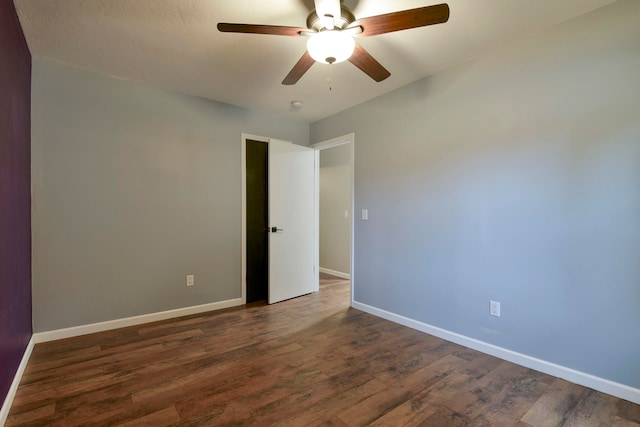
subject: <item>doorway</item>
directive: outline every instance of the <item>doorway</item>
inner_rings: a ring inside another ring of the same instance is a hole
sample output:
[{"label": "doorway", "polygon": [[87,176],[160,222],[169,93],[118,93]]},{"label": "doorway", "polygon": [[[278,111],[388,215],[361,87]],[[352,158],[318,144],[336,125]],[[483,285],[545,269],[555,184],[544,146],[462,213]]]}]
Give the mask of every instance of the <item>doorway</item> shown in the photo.
[{"label": "doorway", "polygon": [[247,139],[246,144],[246,216],[245,220],[246,234],[246,303],[261,301],[266,301],[268,297],[268,236],[267,232],[268,222],[268,147],[266,142]]},{"label": "doorway", "polygon": [[351,133],[340,137],[318,143],[312,146],[317,152],[317,204],[318,208],[317,217],[318,242],[317,249],[319,273],[326,274],[338,278],[350,280],[351,298],[353,303],[353,279],[354,191],[354,169],[355,135]]},{"label": "doorway", "polygon": [[316,151],[312,148],[274,139],[242,134],[241,156],[242,186],[242,260],[241,267],[242,277],[241,298],[244,303],[266,300],[270,304],[314,292],[314,273],[317,281],[317,270],[315,260],[315,212],[317,208],[315,201],[315,167]]},{"label": "doorway", "polygon": [[320,151],[319,186],[319,272],[346,279],[350,278],[350,220],[351,216],[350,171],[350,147],[347,143]]},{"label": "doorway", "polygon": [[[277,222],[276,226],[280,226],[280,219],[270,216],[269,208],[266,209],[266,215],[260,217],[267,219],[259,225],[249,224],[248,215],[254,214],[248,209],[247,162],[247,150],[250,145],[258,150],[266,148],[266,186],[279,189],[287,194],[292,190],[289,186],[303,180],[290,178],[311,170],[315,176],[315,190],[305,190],[304,199],[310,194],[312,195],[311,203],[313,210],[302,215],[295,215],[299,217],[315,217],[311,224],[313,230],[315,222],[315,236],[303,247],[299,247],[293,252],[289,252],[288,257],[292,255],[298,256],[307,252],[307,247],[311,252],[309,270],[303,269],[305,271],[313,272],[312,277],[313,285],[307,292],[319,291],[319,174],[321,150],[327,149],[341,145],[346,144],[350,147],[350,162],[349,166],[350,182],[347,186],[350,197],[347,211],[349,227],[348,274],[351,283],[350,286],[351,304],[353,304],[353,284],[354,280],[353,257],[353,249],[354,219],[353,215],[354,203],[354,167],[355,137],[352,133],[341,137],[315,144],[310,147],[299,146],[289,143],[290,148],[298,147],[294,150],[310,151],[312,155],[312,162],[296,172],[289,172],[285,182],[279,179],[272,182],[269,171],[271,160],[269,142],[279,145],[283,142],[264,137],[246,134],[242,134],[241,139],[242,204],[241,217],[242,230],[241,287],[241,298],[244,303],[263,299],[265,290],[267,294],[267,299],[271,300],[271,289],[277,281],[271,282],[270,276],[274,274],[270,269],[269,265],[274,262],[269,255],[270,249],[270,235],[275,233],[267,233],[272,227],[279,231],[270,221]],[[256,249],[255,261],[265,260],[266,263],[257,263],[255,268],[248,265],[248,243],[251,239],[248,235],[249,228],[261,234],[267,242],[266,249]],[[293,265],[297,266],[306,264],[297,261],[286,263],[284,274],[288,277],[293,277],[295,273],[308,274],[301,271],[288,270]],[[255,289],[247,290],[253,286],[248,284],[247,275],[251,275],[249,268],[264,279],[253,281],[258,284]],[[255,202],[269,205],[269,188],[263,200]],[[283,233],[277,232],[278,238],[291,235],[292,228]],[[303,280],[289,280],[297,286],[302,286]],[[272,171],[279,171],[284,170],[281,166],[276,166]],[[289,206],[289,202],[285,203],[274,203],[278,205]],[[262,160],[257,160],[256,164],[264,164]],[[282,276],[283,270],[279,268],[280,276]],[[315,169],[313,165],[313,157],[315,157]],[[266,268],[267,274],[261,274]],[[293,198],[301,198],[299,194]],[[253,141],[248,146],[247,141]],[[255,187],[260,188],[262,184]],[[298,296],[304,294],[299,292]]]}]

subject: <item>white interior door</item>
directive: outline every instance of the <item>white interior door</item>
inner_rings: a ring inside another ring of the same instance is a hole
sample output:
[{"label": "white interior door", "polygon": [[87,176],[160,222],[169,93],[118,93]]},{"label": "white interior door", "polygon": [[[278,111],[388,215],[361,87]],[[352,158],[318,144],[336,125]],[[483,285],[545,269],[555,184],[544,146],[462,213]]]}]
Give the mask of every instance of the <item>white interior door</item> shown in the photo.
[{"label": "white interior door", "polygon": [[269,234],[269,285],[268,300],[270,304],[313,292],[314,288],[315,230],[315,170],[315,154],[313,149],[286,142],[271,139],[268,144],[269,155],[268,176],[269,223],[271,232]]}]

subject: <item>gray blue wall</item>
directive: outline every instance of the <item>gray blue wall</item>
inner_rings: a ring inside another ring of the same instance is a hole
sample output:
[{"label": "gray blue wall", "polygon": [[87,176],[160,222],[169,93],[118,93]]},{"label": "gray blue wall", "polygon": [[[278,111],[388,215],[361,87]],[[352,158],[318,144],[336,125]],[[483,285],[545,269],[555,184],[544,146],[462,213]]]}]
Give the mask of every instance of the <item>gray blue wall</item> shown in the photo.
[{"label": "gray blue wall", "polygon": [[[223,104],[158,90],[36,58],[33,67],[32,141],[33,207],[33,331],[40,332],[238,298],[241,294],[241,133],[245,132],[308,144],[308,125],[278,118]],[[195,274],[195,286],[187,288],[184,281],[187,274]]]},{"label": "gray blue wall", "polygon": [[[369,221],[355,220],[355,301],[376,307],[460,334],[640,389],[640,170],[640,1],[626,0],[614,4],[468,62],[311,125],[311,141],[318,142],[355,131],[357,141],[355,159],[355,212],[369,208]],[[489,317],[489,299],[502,302],[502,318]]]},{"label": "gray blue wall", "polygon": [[4,402],[32,334],[31,317],[31,242],[30,219],[31,202],[30,181],[30,145],[31,57],[18,20],[12,0],[0,1],[0,402]]}]

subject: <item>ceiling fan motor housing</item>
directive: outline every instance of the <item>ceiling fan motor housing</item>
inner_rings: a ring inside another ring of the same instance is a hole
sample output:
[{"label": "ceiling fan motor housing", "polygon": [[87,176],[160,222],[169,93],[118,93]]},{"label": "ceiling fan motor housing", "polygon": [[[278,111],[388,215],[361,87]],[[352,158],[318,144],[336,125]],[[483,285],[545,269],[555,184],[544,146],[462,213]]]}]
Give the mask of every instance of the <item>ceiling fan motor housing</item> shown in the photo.
[{"label": "ceiling fan motor housing", "polygon": [[[355,17],[351,11],[345,6],[341,5],[341,17],[334,17],[334,22],[335,28],[342,30],[355,21]],[[321,19],[320,19],[315,10],[308,15],[306,25],[310,30],[321,31],[325,28]]]}]

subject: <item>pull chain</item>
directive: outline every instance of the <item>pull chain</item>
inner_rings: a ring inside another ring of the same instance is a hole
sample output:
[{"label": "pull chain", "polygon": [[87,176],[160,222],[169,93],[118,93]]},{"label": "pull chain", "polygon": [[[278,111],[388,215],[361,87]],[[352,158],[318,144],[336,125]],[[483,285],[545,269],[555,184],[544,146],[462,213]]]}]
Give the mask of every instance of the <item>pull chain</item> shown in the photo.
[{"label": "pull chain", "polygon": [[328,85],[329,90],[331,93],[332,89],[332,81],[331,77],[326,77],[326,81]]}]

